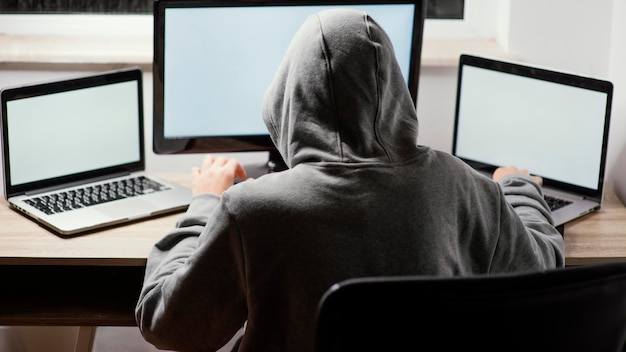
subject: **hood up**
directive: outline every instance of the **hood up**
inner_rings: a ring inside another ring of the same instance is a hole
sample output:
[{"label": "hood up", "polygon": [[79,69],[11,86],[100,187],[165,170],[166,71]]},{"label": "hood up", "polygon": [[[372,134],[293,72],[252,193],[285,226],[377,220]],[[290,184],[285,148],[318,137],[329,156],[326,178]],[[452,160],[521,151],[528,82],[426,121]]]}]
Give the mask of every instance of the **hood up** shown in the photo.
[{"label": "hood up", "polygon": [[309,17],[295,35],[277,72],[265,95],[263,107],[263,118],[274,143],[289,167],[306,162],[351,162],[397,163],[415,156],[418,125],[415,106],[396,60],[391,41],[381,27],[365,12],[346,9],[323,11]]}]

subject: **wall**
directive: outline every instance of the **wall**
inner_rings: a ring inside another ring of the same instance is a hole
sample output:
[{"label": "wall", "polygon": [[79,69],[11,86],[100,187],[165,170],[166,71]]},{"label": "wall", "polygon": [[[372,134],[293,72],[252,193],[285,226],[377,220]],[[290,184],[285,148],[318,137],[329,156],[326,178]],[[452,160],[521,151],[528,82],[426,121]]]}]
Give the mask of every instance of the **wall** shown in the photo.
[{"label": "wall", "polygon": [[609,69],[609,76],[614,84],[614,92],[613,109],[611,129],[610,154],[609,153],[611,169],[609,175],[611,184],[622,201],[626,205],[626,89],[626,66],[623,64],[626,63],[626,22],[623,20],[626,16],[626,2],[617,0],[613,2],[611,40],[610,64]]}]

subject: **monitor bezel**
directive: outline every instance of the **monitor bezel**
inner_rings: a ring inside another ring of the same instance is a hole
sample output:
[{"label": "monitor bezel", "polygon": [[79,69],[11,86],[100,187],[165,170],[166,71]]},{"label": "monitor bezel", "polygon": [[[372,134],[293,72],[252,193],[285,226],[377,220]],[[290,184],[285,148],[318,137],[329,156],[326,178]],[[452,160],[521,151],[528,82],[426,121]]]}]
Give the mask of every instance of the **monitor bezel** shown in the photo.
[{"label": "monitor bezel", "polygon": [[268,133],[267,135],[255,135],[207,136],[191,138],[167,138],[164,134],[164,34],[165,27],[164,16],[166,8],[197,7],[228,7],[251,6],[295,6],[320,5],[415,4],[413,43],[411,50],[411,59],[409,63],[408,85],[411,96],[416,105],[420,70],[423,29],[427,0],[394,0],[390,1],[378,0],[309,0],[303,1],[271,0],[154,0],[154,6],[153,100],[153,151],[157,154],[218,153],[264,151],[270,151],[270,162],[283,163]]}]

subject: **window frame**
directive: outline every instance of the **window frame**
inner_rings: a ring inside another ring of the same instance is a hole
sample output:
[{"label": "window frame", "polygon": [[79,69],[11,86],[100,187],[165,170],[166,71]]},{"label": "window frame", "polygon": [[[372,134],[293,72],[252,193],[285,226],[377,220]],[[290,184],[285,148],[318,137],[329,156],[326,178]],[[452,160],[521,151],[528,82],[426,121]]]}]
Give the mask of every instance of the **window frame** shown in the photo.
[{"label": "window frame", "polygon": [[[133,14],[117,15],[103,14],[0,14],[0,41],[7,43],[8,50],[0,54],[0,64],[9,63],[9,67],[31,62],[41,65],[47,63],[53,65],[71,65],[77,62],[84,64],[129,64],[138,64],[149,68],[152,56],[153,14],[137,15]],[[460,20],[436,19],[427,19],[424,26],[423,65],[453,65],[458,60],[458,50],[502,54],[502,46],[498,44],[498,16],[507,6],[509,0],[465,0],[464,19]],[[77,43],[81,43],[80,50],[75,50]],[[56,48],[50,46],[53,41]]]},{"label": "window frame", "polygon": [[[151,35],[152,27],[152,14],[146,14],[4,14],[0,14],[0,33],[12,35],[61,35],[75,36],[79,27],[79,36],[92,35],[103,36],[110,35],[114,36],[123,35]],[[447,39],[490,38],[496,37],[498,0],[465,0],[464,11],[464,19],[460,20],[438,19],[426,19],[424,37],[426,39]]]},{"label": "window frame", "polygon": [[448,40],[452,39],[456,40],[473,39],[493,39],[498,37],[498,15],[506,5],[507,1],[491,0],[465,0],[464,11],[464,18],[460,20],[430,19],[426,19],[424,27],[424,40],[438,40],[443,39]]}]

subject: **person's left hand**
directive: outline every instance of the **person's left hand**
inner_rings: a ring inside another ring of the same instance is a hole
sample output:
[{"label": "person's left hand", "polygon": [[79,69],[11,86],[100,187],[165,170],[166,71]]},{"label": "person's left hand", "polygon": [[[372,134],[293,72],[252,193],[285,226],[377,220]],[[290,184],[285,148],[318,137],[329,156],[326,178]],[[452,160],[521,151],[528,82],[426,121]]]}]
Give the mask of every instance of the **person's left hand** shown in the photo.
[{"label": "person's left hand", "polygon": [[216,158],[211,155],[207,155],[204,159],[201,167],[192,167],[192,194],[195,195],[202,193],[212,193],[221,196],[224,191],[234,184],[235,178],[246,179],[246,172],[242,165],[235,159],[227,159],[221,156]]}]

